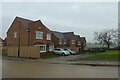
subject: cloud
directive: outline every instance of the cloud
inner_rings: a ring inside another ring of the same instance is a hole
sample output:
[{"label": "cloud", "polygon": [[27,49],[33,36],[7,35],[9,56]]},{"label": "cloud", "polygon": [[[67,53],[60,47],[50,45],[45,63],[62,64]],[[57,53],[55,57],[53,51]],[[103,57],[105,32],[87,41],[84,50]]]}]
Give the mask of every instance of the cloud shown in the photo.
[{"label": "cloud", "polygon": [[2,3],[0,3],[0,37],[2,37]]},{"label": "cloud", "polygon": [[118,2],[120,0],[0,0],[3,2]]},{"label": "cloud", "polygon": [[[60,3],[54,2],[48,3],[50,2],[44,3],[46,2],[42,3],[29,2],[25,3],[19,3],[15,2],[17,3],[3,3],[3,16],[5,17],[3,21],[3,31],[5,32],[8,28],[9,26],[12,22],[15,17],[15,16],[19,16],[27,18],[32,20],[36,20],[40,19],[46,26],[52,30],[63,31],[74,31],[75,33],[86,37],[88,41],[92,41],[93,37],[94,37],[93,35],[94,31],[99,31],[108,28],[117,28],[117,10],[118,8],[117,3],[112,3],[108,2],[104,3],[88,2],[77,2],[79,3],[71,2],[66,3],[64,2]],[[5,36],[5,33],[2,34]]]}]

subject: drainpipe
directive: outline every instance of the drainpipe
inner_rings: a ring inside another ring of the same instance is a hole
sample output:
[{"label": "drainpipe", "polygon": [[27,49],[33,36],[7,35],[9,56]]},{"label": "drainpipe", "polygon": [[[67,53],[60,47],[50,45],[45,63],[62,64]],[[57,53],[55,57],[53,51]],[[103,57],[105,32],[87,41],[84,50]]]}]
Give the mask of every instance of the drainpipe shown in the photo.
[{"label": "drainpipe", "polygon": [[19,25],[18,28],[19,26],[18,31],[18,58],[20,55],[20,25],[21,23],[19,21]]},{"label": "drainpipe", "polygon": [[30,44],[30,30],[27,29],[26,31],[28,32],[28,47]]}]

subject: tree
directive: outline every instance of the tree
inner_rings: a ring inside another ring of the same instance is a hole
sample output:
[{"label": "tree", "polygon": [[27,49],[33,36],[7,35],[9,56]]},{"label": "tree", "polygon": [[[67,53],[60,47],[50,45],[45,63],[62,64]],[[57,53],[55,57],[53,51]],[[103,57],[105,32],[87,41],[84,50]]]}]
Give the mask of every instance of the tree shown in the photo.
[{"label": "tree", "polygon": [[110,29],[112,30],[107,30],[100,32],[96,32],[94,33],[95,35],[94,39],[96,40],[101,44],[107,45],[108,48],[110,48],[110,45],[114,44],[118,44],[118,30],[116,30]]}]

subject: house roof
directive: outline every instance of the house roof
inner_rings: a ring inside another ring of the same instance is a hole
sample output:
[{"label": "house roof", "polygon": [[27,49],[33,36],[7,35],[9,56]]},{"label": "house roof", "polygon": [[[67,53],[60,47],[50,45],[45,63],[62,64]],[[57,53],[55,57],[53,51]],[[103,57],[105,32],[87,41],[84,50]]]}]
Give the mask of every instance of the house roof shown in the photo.
[{"label": "house roof", "polygon": [[62,39],[67,41],[71,39],[72,38],[79,40],[81,39],[79,35],[74,35],[74,32],[66,32],[62,33],[62,32],[53,31],[54,34],[57,38]]},{"label": "house roof", "polygon": [[28,30],[32,27],[37,23],[39,23],[43,26],[46,27],[47,30],[50,31],[41,21],[42,20],[37,20],[35,21],[23,18],[19,17],[16,17],[14,21],[17,20],[19,23],[20,21],[20,23],[22,26],[23,27],[27,30]]},{"label": "house roof", "polygon": [[81,39],[79,35],[75,35],[76,40],[78,41],[82,40]]},{"label": "house roof", "polygon": [[14,18],[19,21],[23,26],[23,28],[24,26],[26,30],[27,29],[34,25],[35,21],[29,20],[30,19],[26,19],[19,17]]},{"label": "house roof", "polygon": [[68,42],[72,39],[76,39],[78,41],[85,41],[86,43],[86,38],[84,37],[80,37],[80,35],[74,35],[74,32],[66,32],[62,33],[62,32],[53,31],[54,34],[57,38],[62,39],[65,41],[67,42],[65,43],[70,43]]},{"label": "house roof", "polygon": [[63,33],[63,34],[67,40],[70,40],[71,38],[75,38],[74,33],[75,32],[67,32]]},{"label": "house roof", "polygon": [[81,41],[86,41],[86,38],[84,37],[80,37],[81,39]]},{"label": "house roof", "polygon": [[66,39],[63,33],[55,31],[53,31],[54,34],[57,38],[62,39],[66,42]]}]

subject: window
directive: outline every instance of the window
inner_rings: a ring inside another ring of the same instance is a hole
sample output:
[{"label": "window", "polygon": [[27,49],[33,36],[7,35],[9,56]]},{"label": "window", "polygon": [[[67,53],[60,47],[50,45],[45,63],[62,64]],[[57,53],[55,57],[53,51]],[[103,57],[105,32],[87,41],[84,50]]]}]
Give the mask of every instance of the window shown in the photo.
[{"label": "window", "polygon": [[60,51],[60,49],[59,49],[55,49],[53,50]]},{"label": "window", "polygon": [[46,45],[40,45],[40,52],[46,52]]},{"label": "window", "polygon": [[64,44],[66,44],[66,41],[64,41]]},{"label": "window", "polygon": [[51,34],[49,33],[47,33],[47,40],[51,40]]},{"label": "window", "polygon": [[75,40],[70,41],[73,43],[71,44],[75,44]]},{"label": "window", "polygon": [[77,44],[80,45],[81,45],[81,42],[79,40]]},{"label": "window", "polygon": [[59,44],[62,44],[62,40],[60,38],[59,40]]},{"label": "window", "polygon": [[43,32],[37,31],[36,32],[36,39],[43,39]]},{"label": "window", "polygon": [[17,38],[17,32],[14,32],[13,34],[14,38]]}]

